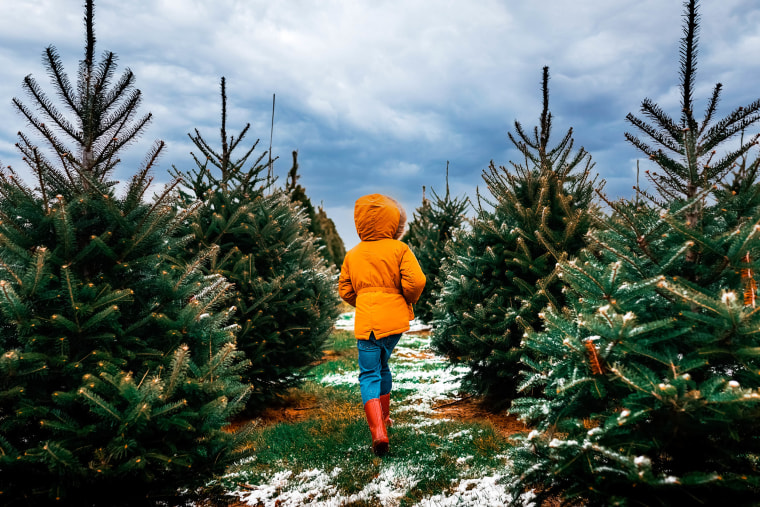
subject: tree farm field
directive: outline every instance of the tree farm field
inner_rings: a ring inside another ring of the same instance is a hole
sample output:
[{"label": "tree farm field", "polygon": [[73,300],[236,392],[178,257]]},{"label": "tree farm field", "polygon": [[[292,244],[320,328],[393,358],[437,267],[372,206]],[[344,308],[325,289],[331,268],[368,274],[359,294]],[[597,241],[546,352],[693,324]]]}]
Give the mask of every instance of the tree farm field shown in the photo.
[{"label": "tree farm field", "polygon": [[430,331],[422,326],[415,326],[403,336],[390,361],[394,382],[391,400],[390,454],[382,459],[374,456],[359,391],[356,344],[352,329],[353,313],[344,313],[339,318],[328,342],[323,361],[314,367],[308,380],[286,396],[280,407],[267,409],[256,421],[254,457],[242,463],[222,480],[224,488],[237,499],[235,506],[294,506],[301,505],[338,506],[502,506],[511,500],[503,485],[509,465],[506,455],[510,435],[526,431],[524,425],[512,417],[485,412],[473,399],[460,394],[460,377],[465,369],[452,366],[430,351]]}]

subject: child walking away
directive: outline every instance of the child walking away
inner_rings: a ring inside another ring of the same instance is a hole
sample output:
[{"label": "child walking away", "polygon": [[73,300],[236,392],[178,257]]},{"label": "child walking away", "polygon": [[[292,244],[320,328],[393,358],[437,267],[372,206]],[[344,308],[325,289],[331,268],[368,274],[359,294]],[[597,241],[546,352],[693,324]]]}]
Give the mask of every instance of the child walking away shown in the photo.
[{"label": "child walking away", "polygon": [[387,362],[402,333],[410,329],[409,323],[414,317],[412,306],[419,298],[424,288],[426,279],[417,260],[407,245],[398,240],[403,233],[406,223],[406,215],[403,209],[395,200],[381,194],[372,194],[360,198],[355,202],[354,216],[356,228],[361,242],[346,254],[339,279],[339,292],[342,299],[356,308],[355,323],[355,335],[357,339],[360,389],[371,434],[373,450],[376,455],[383,456],[388,452],[389,444],[386,427],[391,424],[389,412],[392,377]]}]

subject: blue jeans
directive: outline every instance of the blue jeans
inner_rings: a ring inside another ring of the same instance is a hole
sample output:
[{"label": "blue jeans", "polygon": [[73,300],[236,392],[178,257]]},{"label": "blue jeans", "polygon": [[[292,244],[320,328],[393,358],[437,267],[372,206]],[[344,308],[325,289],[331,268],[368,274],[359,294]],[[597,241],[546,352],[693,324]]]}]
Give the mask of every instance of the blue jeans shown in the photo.
[{"label": "blue jeans", "polygon": [[392,376],[388,365],[388,361],[394,349],[401,337],[401,334],[392,335],[376,340],[372,332],[368,340],[357,340],[360,388],[363,402],[365,405],[369,400],[377,398],[382,395],[390,393],[392,386]]}]

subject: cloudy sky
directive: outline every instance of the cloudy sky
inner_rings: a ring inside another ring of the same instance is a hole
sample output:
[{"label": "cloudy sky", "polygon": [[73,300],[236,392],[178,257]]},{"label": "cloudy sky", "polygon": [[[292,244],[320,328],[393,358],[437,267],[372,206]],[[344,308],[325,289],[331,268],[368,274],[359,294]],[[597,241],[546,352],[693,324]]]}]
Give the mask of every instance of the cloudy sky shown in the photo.
[{"label": "cloudy sky", "polygon": [[[358,242],[352,219],[353,202],[364,193],[380,192],[395,196],[411,212],[420,204],[423,185],[444,192],[446,163],[450,162],[450,186],[453,194],[473,196],[490,161],[505,166],[517,157],[506,136],[516,119],[529,129],[537,123],[541,105],[540,84],[542,66],[548,65],[555,140],[573,126],[576,144],[590,151],[611,198],[630,195],[638,154],[624,139],[626,113],[636,112],[646,96],[678,118],[678,53],[684,5],[679,0],[101,0],[96,1],[97,54],[113,50],[122,66],[133,70],[143,94],[142,113],[152,112],[155,118],[143,139],[130,148],[116,177],[127,180],[155,138],[169,144],[154,175],[158,182],[168,181],[168,168],[190,169],[192,145],[186,135],[197,127],[208,141],[219,139],[219,77],[227,77],[228,134],[251,122],[250,141],[260,138],[262,150],[268,149],[273,93],[276,97],[273,145],[276,172],[282,184],[294,149],[299,151],[301,181],[315,205],[322,203],[349,248]],[[3,0],[0,6],[0,161],[17,169],[23,167],[15,150],[16,132],[28,128],[11,106],[13,96],[26,100],[20,85],[25,75],[31,74],[53,94],[40,57],[48,44],[56,46],[73,80],[84,49],[83,0]],[[760,98],[760,3],[755,0],[703,0],[696,101],[702,111],[716,82],[724,83],[721,114]]]}]

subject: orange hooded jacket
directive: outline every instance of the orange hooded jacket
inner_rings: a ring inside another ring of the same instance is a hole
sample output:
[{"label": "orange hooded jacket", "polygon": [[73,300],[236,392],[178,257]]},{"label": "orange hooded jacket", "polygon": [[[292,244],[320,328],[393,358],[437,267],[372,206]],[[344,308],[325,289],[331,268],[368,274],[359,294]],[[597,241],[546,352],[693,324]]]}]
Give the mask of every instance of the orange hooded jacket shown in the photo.
[{"label": "orange hooded jacket", "polygon": [[355,335],[357,339],[367,340],[373,331],[376,340],[410,330],[409,321],[414,318],[412,304],[416,303],[425,287],[426,279],[417,260],[407,245],[396,239],[403,233],[402,212],[393,199],[379,194],[372,194],[360,198],[355,202],[354,216],[357,233],[362,241],[345,255],[339,279],[339,293],[342,299],[356,308],[355,323]]}]

